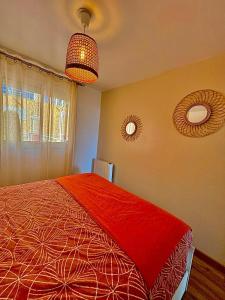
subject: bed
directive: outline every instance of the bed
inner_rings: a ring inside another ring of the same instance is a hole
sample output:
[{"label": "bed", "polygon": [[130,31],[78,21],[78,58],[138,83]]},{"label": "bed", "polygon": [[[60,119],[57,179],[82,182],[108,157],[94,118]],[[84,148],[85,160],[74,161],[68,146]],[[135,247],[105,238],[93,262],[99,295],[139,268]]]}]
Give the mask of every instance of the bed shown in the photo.
[{"label": "bed", "polygon": [[190,271],[192,255],[192,235],[190,227],[181,221],[151,204],[125,191],[95,174],[81,174],[54,179],[8,187],[0,188],[0,299],[77,299],[81,300],[94,299],[132,300],[151,299],[181,299],[186,288]]}]

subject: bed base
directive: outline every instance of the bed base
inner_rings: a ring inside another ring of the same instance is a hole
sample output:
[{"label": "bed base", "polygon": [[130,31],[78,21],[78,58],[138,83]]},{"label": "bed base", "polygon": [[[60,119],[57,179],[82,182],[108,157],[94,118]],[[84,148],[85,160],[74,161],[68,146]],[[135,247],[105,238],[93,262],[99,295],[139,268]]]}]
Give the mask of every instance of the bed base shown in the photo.
[{"label": "bed base", "polygon": [[182,279],[172,299],[173,300],[181,300],[188,287],[188,285],[191,269],[193,256],[195,248],[192,246],[189,251],[187,257],[187,261],[186,270]]}]

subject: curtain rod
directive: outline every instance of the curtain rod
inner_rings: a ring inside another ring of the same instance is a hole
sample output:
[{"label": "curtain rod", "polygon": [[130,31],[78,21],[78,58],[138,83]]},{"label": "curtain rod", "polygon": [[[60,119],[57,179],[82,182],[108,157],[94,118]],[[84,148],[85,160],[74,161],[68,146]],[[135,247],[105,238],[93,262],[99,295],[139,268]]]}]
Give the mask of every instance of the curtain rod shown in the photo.
[{"label": "curtain rod", "polygon": [[69,78],[65,75],[49,68],[50,67],[45,67],[40,65],[40,64],[35,62],[35,63],[30,61],[30,60],[23,58],[20,56],[16,54],[14,54],[8,53],[8,51],[0,49],[0,54],[4,55],[7,57],[11,58],[11,59],[19,61],[26,65],[30,67],[35,67],[42,71],[47,72],[45,73],[51,74],[55,76],[60,78],[61,79],[65,79],[69,81],[73,82],[79,85],[83,85]]}]

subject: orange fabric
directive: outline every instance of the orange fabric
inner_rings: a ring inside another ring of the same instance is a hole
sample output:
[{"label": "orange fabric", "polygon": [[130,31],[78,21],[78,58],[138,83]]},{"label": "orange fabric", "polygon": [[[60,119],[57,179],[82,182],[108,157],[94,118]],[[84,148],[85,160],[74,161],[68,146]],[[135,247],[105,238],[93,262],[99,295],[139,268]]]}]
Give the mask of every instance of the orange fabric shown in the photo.
[{"label": "orange fabric", "polygon": [[163,266],[182,237],[190,229],[190,227],[172,215],[151,203],[144,200],[126,191],[95,174],[82,174],[63,177],[57,179],[58,183],[78,201],[95,220],[119,245],[129,256],[135,263],[141,272],[149,288],[153,285],[156,278]]}]

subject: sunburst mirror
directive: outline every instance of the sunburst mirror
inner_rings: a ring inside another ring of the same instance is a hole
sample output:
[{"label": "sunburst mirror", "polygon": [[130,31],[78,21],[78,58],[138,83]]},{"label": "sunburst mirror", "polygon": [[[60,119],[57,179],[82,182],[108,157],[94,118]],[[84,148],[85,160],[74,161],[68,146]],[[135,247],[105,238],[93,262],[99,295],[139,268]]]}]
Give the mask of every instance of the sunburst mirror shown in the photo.
[{"label": "sunburst mirror", "polygon": [[142,124],[141,120],[138,116],[134,115],[128,115],[130,116],[126,117],[122,124],[121,129],[121,133],[123,138],[127,141],[132,141],[136,140],[139,136],[142,130]]},{"label": "sunburst mirror", "polygon": [[178,104],[175,109],[173,116],[174,123],[177,130],[182,134],[189,137],[202,137],[206,136],[215,132],[221,128],[225,122],[225,97],[222,93],[212,90],[207,89],[205,90],[200,90],[192,93],[183,98]]}]

